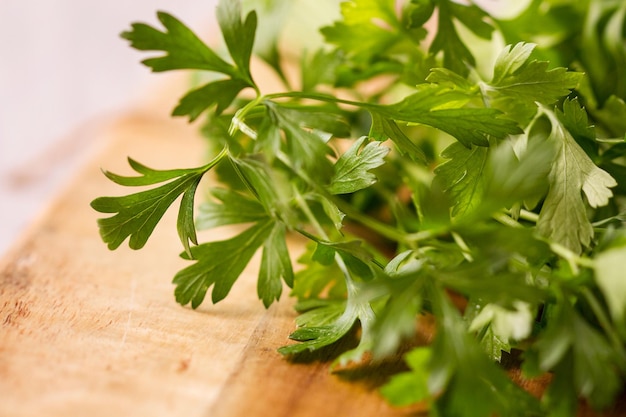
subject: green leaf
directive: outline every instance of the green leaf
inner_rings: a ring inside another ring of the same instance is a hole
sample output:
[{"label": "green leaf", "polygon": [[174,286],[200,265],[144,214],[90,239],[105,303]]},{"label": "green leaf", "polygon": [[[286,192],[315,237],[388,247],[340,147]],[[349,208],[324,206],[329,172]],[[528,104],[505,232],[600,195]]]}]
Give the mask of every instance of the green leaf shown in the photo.
[{"label": "green leaf", "polygon": [[473,98],[466,93],[458,90],[454,90],[434,84],[423,84],[418,86],[417,92],[406,97],[400,102],[386,106],[370,107],[388,118],[413,124],[422,124],[434,127],[453,136],[466,147],[473,145],[488,146],[487,136],[502,138],[509,134],[522,133],[516,123],[511,120],[501,117],[501,112],[495,109],[485,108],[462,107]]},{"label": "green leaf", "polygon": [[620,98],[614,95],[611,95],[604,104],[601,109],[595,111],[594,116],[602,122],[605,127],[609,129],[610,134],[616,137],[626,137],[626,103],[623,98]]},{"label": "green leaf", "polygon": [[496,61],[492,80],[486,89],[487,93],[492,99],[492,106],[501,110],[510,115],[522,115],[521,120],[528,121],[537,111],[537,103],[548,105],[554,104],[558,99],[569,94],[572,89],[576,88],[582,77],[583,73],[568,72],[564,67],[549,69],[549,62],[545,61],[530,60],[531,54],[535,48],[535,44],[519,43],[513,46],[509,45],[501,52]]},{"label": "green leaf", "polygon": [[192,173],[197,172],[199,168],[186,169],[156,170],[148,167],[129,157],[127,160],[131,168],[136,172],[143,175],[137,176],[122,176],[109,171],[103,171],[104,175],[110,180],[117,184],[125,186],[139,186],[152,185],[186,175]]},{"label": "green leaf", "polygon": [[556,109],[556,113],[560,121],[564,125],[574,138],[587,141],[594,142],[596,141],[596,134],[594,126],[592,126],[589,120],[588,115],[584,108],[580,105],[578,97],[574,99],[566,99],[563,103],[563,110]]},{"label": "green leaf", "polygon": [[292,268],[291,261],[285,239],[285,225],[277,222],[274,226],[269,236],[264,244],[261,263],[258,280],[257,289],[259,297],[263,302],[266,308],[270,306],[275,300],[278,301],[282,293],[282,285],[281,276],[289,287],[293,287],[294,276]]},{"label": "green leaf", "polygon": [[183,193],[177,219],[177,231],[180,239],[187,253],[190,254],[190,242],[197,246],[198,242],[194,220],[195,192],[202,177],[198,176],[196,182],[191,185],[187,191]]},{"label": "green leaf", "polygon": [[[324,242],[309,236],[318,243],[312,256],[312,260],[319,259],[325,263],[329,263],[333,258],[346,282],[347,298],[344,312],[330,323],[322,325],[318,322],[314,323],[299,323],[300,327],[290,335],[290,339],[301,342],[279,348],[279,352],[286,355],[293,355],[308,351],[313,351],[332,344],[336,342],[348,333],[358,321],[361,325],[362,332],[361,339],[357,347],[340,355],[335,361],[333,365],[343,366],[350,362],[359,362],[365,353],[372,348],[372,328],[375,317],[370,303],[371,299],[357,297],[358,287],[354,275],[370,279],[373,273],[367,262],[373,257],[361,246],[360,241],[337,242]],[[328,306],[324,302],[320,307]],[[338,259],[335,253],[342,258]]]},{"label": "green leaf", "polygon": [[395,257],[387,266],[385,270],[387,275],[382,274],[364,288],[364,293],[373,293],[379,297],[388,296],[387,300],[377,313],[377,317],[372,330],[374,341],[372,351],[374,358],[382,359],[396,354],[402,343],[410,339],[415,335],[417,327],[416,323],[423,306],[423,291],[425,276],[421,270],[425,263],[421,260],[416,262],[418,266],[415,270],[407,268],[399,272],[392,273],[388,270],[394,263],[404,261],[413,254],[408,251]]},{"label": "green leaf", "polygon": [[482,347],[492,360],[500,362],[503,351],[510,352],[511,348],[511,342],[523,340],[531,334],[534,316],[529,304],[519,301],[514,301],[514,309],[507,309],[496,304],[490,303],[480,307],[476,312],[466,312],[466,319],[472,320],[468,330],[477,332]]},{"label": "green leaf", "polygon": [[241,4],[240,0],[221,0],[218,4],[216,14],[219,25],[226,44],[230,54],[239,70],[244,75],[244,79],[250,87],[255,85],[252,79],[249,68],[257,24],[257,16],[255,11],[250,11],[243,22],[241,18]]},{"label": "green leaf", "polygon": [[373,185],[376,181],[376,176],[370,171],[384,164],[384,159],[390,150],[377,141],[365,143],[368,137],[363,137],[353,143],[351,147],[339,158],[335,164],[335,172],[327,189],[332,194],[346,194],[355,192]]},{"label": "green leaf", "polygon": [[335,258],[335,252],[329,245],[323,244],[318,242],[315,252],[313,253],[312,260],[313,260],[325,266],[329,266],[334,262]]},{"label": "green leaf", "polygon": [[[577,395],[586,398],[594,408],[606,407],[612,403],[620,390],[619,360],[624,357],[624,351],[616,352],[607,341],[604,335],[594,328],[574,310],[567,300],[562,300],[555,308],[555,312],[551,315],[547,326],[534,345],[538,358],[540,369],[544,371],[571,369],[573,381],[571,388],[575,389]],[[558,396],[564,395],[567,399],[572,393],[562,392]]]},{"label": "green leaf", "polygon": [[455,20],[461,23],[479,37],[489,39],[493,30],[492,26],[484,20],[488,15],[475,5],[463,5],[447,0],[438,0],[438,29],[430,47],[430,53],[435,54],[441,51],[443,52],[444,66],[461,75],[467,75],[469,71],[469,67],[475,66],[475,58],[470,50],[461,39],[455,26]]},{"label": "green leaf", "polygon": [[[301,343],[284,346],[278,349],[279,353],[286,355],[295,355],[307,351],[313,351],[332,344],[338,341],[352,329],[358,318],[355,311],[347,309],[334,321],[330,324],[312,327],[302,327],[290,334],[289,338]],[[329,314],[325,310],[324,315]]]},{"label": "green leaf", "polygon": [[427,82],[438,84],[451,89],[458,89],[467,93],[471,94],[476,91],[478,87],[473,82],[462,76],[446,68],[432,68],[427,78]]},{"label": "green leaf", "polygon": [[129,158],[129,163],[134,170],[143,175],[131,177],[122,176],[105,171],[106,177],[119,184],[129,186],[151,185],[167,181],[164,185],[129,195],[117,197],[99,197],[91,202],[91,207],[100,213],[117,213],[111,217],[98,219],[98,224],[103,241],[108,244],[109,249],[117,249],[126,238],[130,236],[129,245],[132,249],[139,249],[144,246],[160,220],[170,206],[183,193],[183,197],[178,217],[178,230],[181,241],[186,250],[189,251],[189,241],[196,243],[195,229],[193,225],[193,203],[195,192],[203,175],[219,162],[226,153],[222,152],[212,161],[203,167],[179,170],[155,170],[147,167]]},{"label": "green leaf", "polygon": [[303,55],[301,66],[301,74],[302,92],[313,91],[320,85],[333,85],[337,77],[336,72],[342,61],[341,54],[337,51],[327,51],[320,49],[314,53],[310,59],[306,59],[307,57]]},{"label": "green leaf", "polygon": [[487,20],[491,17],[475,4],[470,4],[468,5],[452,1],[447,1],[447,5],[455,19],[456,19],[480,38],[486,39],[490,39],[494,28]]},{"label": "green leaf", "polygon": [[453,204],[452,216],[461,216],[474,210],[481,204],[488,179],[484,174],[487,164],[489,152],[489,148],[476,146],[468,148],[456,141],[442,152],[442,157],[448,160],[435,169],[435,179],[441,186],[445,193],[450,194]]},{"label": "green leaf", "polygon": [[547,415],[550,417],[569,417],[577,414],[579,402],[575,387],[573,367],[571,362],[571,358],[566,359],[561,362],[555,369],[554,376],[543,397],[541,402],[545,405],[544,408],[548,409]]},{"label": "green leaf", "polygon": [[436,353],[428,365],[429,375],[428,385],[430,393],[434,395],[443,391],[434,404],[437,415],[465,417],[516,416],[541,415],[538,402],[535,398],[513,383],[504,372],[488,359],[476,341],[467,332],[463,320],[456,309],[445,298],[446,296],[441,293],[435,297],[435,311],[439,326],[431,349]]},{"label": "green leaf", "polygon": [[332,115],[324,115],[318,112],[313,113],[283,106],[267,100],[265,104],[267,108],[269,115],[285,133],[286,137],[286,149],[288,154],[291,158],[295,169],[304,169],[315,173],[319,176],[319,180],[324,180],[326,176],[330,176],[332,170],[332,166],[327,156],[332,154],[332,150],[321,136],[307,129],[316,128],[317,122],[322,121],[322,123],[328,122],[328,116],[332,117],[336,120]]},{"label": "green leaf", "polygon": [[402,155],[406,155],[414,161],[424,162],[426,161],[426,157],[422,149],[418,146],[408,137],[405,134],[394,121],[387,118],[374,111],[370,112],[372,123],[369,134],[373,138],[382,142],[383,142],[389,139],[393,141]]},{"label": "green leaf", "polygon": [[257,222],[267,217],[267,213],[259,202],[249,198],[240,193],[230,189],[216,188],[211,190],[211,195],[217,199],[220,203],[208,201],[200,205],[196,222],[197,229],[208,229],[224,225]]},{"label": "green leaf", "polygon": [[546,194],[548,187],[546,180],[556,153],[552,143],[548,141],[529,141],[527,135],[521,135],[512,140],[503,142],[496,147],[490,150],[486,168],[484,172],[486,188],[483,194],[484,199],[479,209],[473,213],[473,218],[489,216],[504,208],[520,207],[524,205],[531,208],[536,206],[535,201],[541,200]]},{"label": "green leaf", "polygon": [[413,28],[421,27],[423,25],[428,21],[433,14],[435,7],[435,2],[432,0],[411,0],[405,7],[404,14],[406,17],[408,27]]},{"label": "green leaf", "polygon": [[432,351],[429,347],[418,347],[406,354],[404,359],[410,367],[410,371],[396,374],[381,388],[381,393],[392,405],[400,407],[417,403],[425,400],[429,398],[430,394],[427,383],[429,374],[427,366],[431,359]]},{"label": "green leaf", "polygon": [[219,115],[232,103],[241,90],[249,86],[248,84],[238,79],[229,79],[212,82],[191,91],[181,98],[179,103],[172,113],[173,116],[188,116],[190,121],[194,120],[203,112],[212,106],[216,104],[216,114]]},{"label": "green leaf", "polygon": [[229,75],[234,78],[239,76],[237,68],[224,61],[186,26],[176,18],[165,12],[157,12],[158,20],[165,26],[166,31],[162,32],[148,25],[141,23],[132,23],[132,30],[121,34],[122,38],[129,40],[133,48],[144,51],[163,51],[166,55],[147,59],[141,62],[156,72],[181,69],[195,69],[212,71]]},{"label": "green leaf", "polygon": [[248,189],[261,204],[264,208],[268,216],[283,219],[288,225],[296,221],[292,218],[295,216],[290,208],[291,193],[292,191],[288,179],[280,175],[280,173],[272,169],[263,159],[241,158],[230,156],[230,160],[238,175]]},{"label": "green leaf", "polygon": [[321,298],[322,297],[333,299],[345,299],[346,293],[346,288],[345,281],[341,272],[335,263],[327,266],[315,261],[313,257],[318,244],[310,245],[304,255],[297,261],[305,267],[297,272],[295,278],[292,293],[300,302],[304,300]]},{"label": "green leaf", "polygon": [[173,282],[176,286],[175,293],[176,301],[182,305],[191,304],[192,308],[196,308],[202,303],[209,288],[213,285],[212,296],[212,302],[217,303],[226,297],[233,285],[252,257],[270,235],[274,227],[274,221],[266,220],[256,224],[234,237],[223,241],[209,242],[191,248],[191,257],[183,256],[196,261],[193,265],[188,266],[175,275]]},{"label": "green leaf", "polygon": [[335,253],[339,254],[350,271],[357,276],[367,279],[374,277],[370,264],[373,260],[373,256],[367,249],[362,246],[362,241],[358,240],[354,240],[338,242],[334,242],[317,240],[318,245],[313,259],[327,265],[330,264],[330,260],[333,258]]},{"label": "green leaf", "polygon": [[[348,333],[355,325],[357,321],[361,323],[362,331],[361,340],[356,348],[345,352],[334,361],[333,366],[344,366],[351,362],[359,362],[371,347],[370,329],[374,319],[374,315],[368,300],[357,300],[353,297],[348,297],[343,313],[329,324],[320,325],[319,321],[311,326],[300,322],[300,327],[288,337],[299,342],[279,348],[279,352],[284,355],[295,355],[307,351],[313,351],[332,344],[338,341]],[[324,303],[323,308],[332,308],[333,304]],[[334,309],[326,312],[337,315],[337,311]],[[318,320],[321,316],[316,316]]]},{"label": "green leaf", "polygon": [[540,234],[562,245],[576,253],[580,253],[583,246],[589,246],[593,235],[593,229],[586,213],[586,205],[581,194],[581,189],[586,197],[588,205],[594,208],[606,205],[612,196],[610,188],[617,185],[616,181],[605,171],[596,166],[552,112],[544,110],[552,122],[552,129],[547,140],[553,143],[557,151],[548,179],[550,187],[539,215],[537,230]]},{"label": "green leaf", "polygon": [[399,23],[395,13],[395,5],[393,0],[352,0],[341,3],[342,21],[335,22],[332,26],[325,27],[320,30],[327,42],[336,45],[357,61],[368,61],[371,57],[384,52],[396,41],[397,35],[394,30],[389,30],[389,28],[397,29]]},{"label": "green leaf", "polygon": [[510,343],[506,341],[499,335],[495,332],[493,325],[488,325],[480,335],[480,345],[492,361],[501,362],[502,358],[502,352],[510,353],[512,348]]},{"label": "green leaf", "polygon": [[300,314],[295,318],[296,325],[300,328],[311,328],[322,327],[333,323],[344,313],[346,304],[345,299],[317,299],[315,298],[302,301],[298,301],[294,309]]},{"label": "green leaf", "polygon": [[102,213],[118,213],[113,217],[97,219],[101,237],[111,250],[120,246],[125,239],[130,236],[129,246],[133,249],[140,249],[145,245],[157,224],[165,212],[180,195],[187,192],[194,193],[202,173],[184,175],[169,183],[153,189],[121,197],[101,197],[91,202],[91,207]]},{"label": "green leaf", "polygon": [[306,198],[319,203],[322,207],[324,213],[332,223],[336,230],[339,231],[343,228],[343,222],[346,214],[342,212],[333,201],[330,200],[325,196],[318,193],[312,193],[307,193]]}]

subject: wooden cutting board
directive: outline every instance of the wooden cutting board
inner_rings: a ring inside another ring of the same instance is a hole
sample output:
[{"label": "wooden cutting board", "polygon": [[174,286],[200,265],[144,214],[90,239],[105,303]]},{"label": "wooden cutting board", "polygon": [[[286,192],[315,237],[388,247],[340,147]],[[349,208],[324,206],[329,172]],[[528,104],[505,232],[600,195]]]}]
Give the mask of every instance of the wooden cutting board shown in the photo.
[{"label": "wooden cutting board", "polygon": [[[99,133],[100,151],[72,181],[0,263],[0,416],[152,416],[218,417],[403,416],[420,414],[420,408],[394,409],[383,401],[376,389],[386,378],[383,368],[332,375],[324,358],[297,363],[288,362],[275,349],[289,342],[288,335],[294,328],[292,302],[286,297],[266,311],[256,297],[257,257],[235,285],[229,298],[215,306],[208,303],[195,311],[175,304],[171,277],[187,264],[177,256],[181,249],[175,229],[175,213],[168,214],[144,249],[135,252],[123,247],[112,253],[100,240],[95,220],[100,216],[89,207],[90,200],[102,195],[118,195],[128,191],[106,180],[99,168],[127,174],[126,154],[152,167],[161,169],[196,166],[206,161],[204,147],[193,126],[169,118],[163,107],[148,99],[152,104],[126,115]],[[225,227],[205,238],[215,240],[227,237],[233,230]],[[303,243],[295,240],[290,245],[293,257],[298,255]]]},{"label": "wooden cutting board", "polygon": [[[0,263],[0,416],[229,416],[391,416],[406,413],[387,406],[374,389],[380,380],[375,373],[354,383],[328,372],[328,363],[319,360],[308,363],[292,364],[275,351],[289,341],[287,337],[294,327],[292,303],[287,297],[266,311],[256,296],[256,258],[234,287],[230,298],[214,306],[208,302],[196,311],[175,304],[171,277],[187,264],[177,256],[181,249],[175,230],[175,213],[168,213],[143,251],[132,251],[125,246],[111,253],[99,238],[96,221],[100,215],[90,208],[89,201],[101,195],[117,195],[129,191],[108,181],[101,173],[101,167],[119,173],[130,173],[125,158],[127,154],[150,166],[164,169],[200,165],[205,159],[205,149],[195,127],[171,119],[155,105],[127,115],[100,133],[99,142],[104,148],[89,162]],[[207,239],[224,239],[232,230],[224,228]],[[301,243],[294,240],[291,253],[297,257]]]}]

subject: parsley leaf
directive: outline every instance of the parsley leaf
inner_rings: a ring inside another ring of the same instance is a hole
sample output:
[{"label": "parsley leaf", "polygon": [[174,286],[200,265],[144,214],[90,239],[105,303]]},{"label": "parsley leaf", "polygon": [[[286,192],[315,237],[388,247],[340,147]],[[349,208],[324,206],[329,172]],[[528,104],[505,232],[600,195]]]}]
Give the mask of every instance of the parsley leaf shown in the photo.
[{"label": "parsley leaf", "polygon": [[426,162],[426,157],[422,149],[413,142],[400,128],[396,123],[396,122],[385,117],[374,111],[370,113],[372,120],[372,122],[369,134],[372,138],[381,141],[385,141],[389,139],[393,141],[401,153],[416,161]]},{"label": "parsley leaf", "polygon": [[444,192],[451,194],[454,204],[452,214],[454,216],[462,215],[473,210],[482,203],[483,194],[487,183],[487,178],[483,174],[486,168],[489,153],[487,147],[483,147],[475,146],[471,148],[467,148],[457,141],[443,151],[442,157],[448,159],[444,164],[439,165],[435,171],[436,177],[436,181],[440,183]]},{"label": "parsley leaf", "polygon": [[501,94],[527,101],[534,100],[546,105],[552,104],[559,98],[569,94],[570,90],[576,87],[583,74],[575,72],[568,72],[564,67],[548,69],[549,62],[536,60],[530,61],[531,54],[535,48],[536,44],[519,43],[505,47],[496,60],[491,86]]},{"label": "parsley leaf", "polygon": [[267,100],[265,104],[270,119],[285,132],[288,155],[292,157],[295,169],[303,168],[319,174],[322,179],[331,174],[332,166],[329,160],[319,156],[332,155],[332,150],[328,145],[324,137],[306,129],[316,127],[318,121],[329,130],[340,129],[341,134],[345,132],[339,124],[340,120],[335,116],[318,112],[312,112],[305,109],[290,108]]},{"label": "parsley leaf", "polygon": [[297,261],[304,267],[297,272],[292,293],[301,302],[308,300],[324,298],[334,300],[343,300],[346,296],[346,286],[341,271],[335,262],[330,265],[324,265],[314,260],[313,255],[318,245],[309,244],[306,251]]},{"label": "parsley leaf", "polygon": [[239,93],[242,90],[248,86],[248,84],[239,79],[228,79],[212,82],[191,91],[181,98],[178,105],[173,109],[172,116],[189,116],[190,121],[194,120],[213,105],[216,105],[216,114],[222,113],[233,101]]},{"label": "parsley leaf", "polygon": [[196,308],[202,303],[209,288],[214,285],[211,298],[214,304],[226,297],[233,285],[252,257],[270,235],[275,224],[270,220],[265,220],[257,223],[240,234],[228,240],[205,243],[191,248],[191,256],[183,255],[184,259],[197,260],[193,265],[186,267],[175,275],[173,282],[176,286],[175,293],[176,301],[183,305],[191,303],[192,308]]},{"label": "parsley leaf", "polygon": [[509,45],[501,53],[496,60],[492,79],[490,83],[484,87],[492,100],[492,106],[516,117],[523,122],[528,122],[537,111],[537,103],[548,105],[554,104],[558,99],[569,94],[571,89],[576,88],[582,77],[582,73],[568,72],[564,67],[548,69],[549,62],[545,61],[530,60],[531,54],[535,48],[535,44],[519,43],[513,46]]},{"label": "parsley leaf", "polygon": [[351,147],[341,156],[335,164],[335,172],[327,189],[331,194],[345,194],[354,192],[368,187],[376,182],[376,176],[369,171],[384,164],[384,158],[390,150],[378,142],[370,142],[364,145],[367,138],[363,137],[353,143]]},{"label": "parsley leaf", "polygon": [[211,195],[221,203],[206,201],[199,208],[199,212],[196,221],[197,229],[208,229],[220,226],[227,225],[253,222],[257,222],[267,217],[263,207],[259,202],[233,190],[218,188],[211,189]]},{"label": "parsley leaf", "polygon": [[[485,356],[477,343],[466,330],[464,322],[455,308],[436,290],[438,295],[434,295],[435,315],[446,319],[441,321],[432,348],[438,354],[433,356],[429,363],[428,388],[433,396],[446,387],[445,393],[436,399],[434,406],[440,416],[481,416],[488,417],[494,415],[519,416],[540,415],[539,403],[530,395],[517,386]],[[471,402],[474,406],[468,407]]]},{"label": "parsley leaf", "polygon": [[444,66],[459,74],[466,75],[469,71],[469,66],[475,66],[475,58],[470,50],[461,39],[455,27],[454,20],[458,21],[478,36],[486,39],[490,38],[493,27],[485,21],[487,14],[475,5],[465,5],[448,0],[436,0],[435,2],[438,6],[438,22],[439,28],[433,41],[430,47],[430,52],[434,54],[442,51],[444,56]]},{"label": "parsley leaf", "polygon": [[203,175],[220,162],[226,154],[224,151],[206,165],[198,168],[169,170],[155,170],[128,158],[129,165],[141,176],[127,177],[104,171],[105,175],[112,181],[118,184],[128,186],[139,186],[150,185],[167,182],[159,187],[120,197],[99,197],[91,202],[92,208],[101,213],[116,213],[114,216],[97,220],[101,236],[111,250],[120,246],[125,239],[130,236],[129,245],[132,249],[139,249],[144,246],[161,218],[167,210],[182,193],[183,195],[178,217],[178,230],[181,241],[186,250],[189,251],[189,242],[197,244],[197,239],[193,222],[194,213],[193,202],[196,190]]},{"label": "parsley leaf", "polygon": [[437,128],[451,135],[468,148],[472,145],[488,146],[487,136],[502,138],[509,134],[521,133],[519,127],[511,120],[501,117],[501,112],[495,109],[485,108],[461,107],[473,98],[462,91],[457,91],[435,84],[421,84],[418,88],[417,92],[406,97],[401,101],[392,105],[372,107],[373,110],[388,118],[413,124],[423,124]]},{"label": "parsley leaf", "polygon": [[263,302],[265,307],[269,307],[274,301],[278,301],[282,292],[282,285],[281,276],[289,287],[293,287],[294,277],[291,261],[285,239],[286,226],[281,223],[276,223],[266,241],[264,245],[257,287],[258,296]]},{"label": "parsley leaf", "polygon": [[349,51],[356,60],[366,60],[373,55],[381,53],[391,46],[396,38],[395,33],[387,28],[396,28],[399,23],[395,14],[394,0],[354,0],[341,3],[342,22],[335,22],[333,26],[322,28],[321,32],[325,37],[327,42],[338,45],[345,51]]},{"label": "parsley leaf", "polygon": [[228,79],[211,82],[188,93],[181,99],[179,104],[173,111],[173,116],[189,116],[190,121],[194,120],[204,111],[213,105],[217,105],[217,114],[223,112],[243,89],[250,87],[258,89],[252,78],[249,67],[256,26],[256,13],[251,11],[243,22],[241,18],[241,6],[239,1],[222,2],[217,7],[217,18],[231,56],[235,65],[226,62],[200,39],[186,26],[176,18],[164,12],[158,12],[158,18],[167,31],[163,32],[143,23],[133,23],[131,31],[123,32],[121,36],[131,42],[131,46],[139,50],[150,51],[163,51],[166,55],[147,59],[141,62],[157,72],[181,69],[207,70],[227,75]]},{"label": "parsley leaf", "polygon": [[385,267],[384,274],[380,274],[375,281],[369,283],[365,288],[365,293],[372,293],[371,298],[379,298],[384,300],[384,308],[376,309],[377,317],[372,330],[374,342],[372,348],[373,358],[382,358],[394,354],[402,343],[414,336],[416,332],[416,320],[423,306],[424,300],[424,288],[430,265],[413,251],[405,251],[392,259]]},{"label": "parsley leaf", "polygon": [[[210,290],[213,303],[223,299],[258,252],[257,295],[266,308],[279,299],[286,286],[298,301],[294,343],[279,349],[286,356],[317,350],[352,335],[359,340],[355,348],[342,352],[331,367],[391,359],[406,350],[407,372],[397,373],[381,391],[396,406],[422,402],[433,415],[462,417],[575,415],[580,398],[598,409],[610,406],[624,387],[626,372],[626,294],[621,263],[626,245],[625,88],[619,71],[624,61],[626,7],[619,2],[580,2],[532,0],[518,16],[507,20],[470,2],[451,0],[349,0],[340,4],[341,19],[321,28],[326,44],[297,56],[301,48],[281,49],[302,37],[287,33],[299,23],[290,13],[301,8],[269,4],[243,14],[240,0],[219,0],[216,14],[225,45],[222,57],[175,17],[159,11],[161,29],[138,22],[121,35],[137,50],[157,52],[143,62],[154,71],[193,70],[213,72],[208,83],[192,87],[172,113],[194,120],[206,115],[202,131],[212,152],[222,152],[204,167],[158,171],[129,159],[136,176],[104,174],[119,185],[144,188],[126,196],[96,198],[92,208],[112,216],[97,220],[102,238],[114,250],[128,238],[130,248],[142,248],[166,210],[179,199],[177,229],[188,265],[174,277],[176,300],[197,309]],[[508,351],[528,377],[552,373],[548,388],[539,400],[520,389],[499,366]],[[287,90],[264,95],[256,84],[250,67],[256,36],[262,44],[256,46]],[[235,224],[232,237],[199,243],[195,228],[211,229]],[[294,231],[309,242],[295,274],[288,241]],[[207,200],[194,220],[196,190],[208,184]],[[200,181],[215,166],[213,184]],[[318,18],[336,19],[320,7]],[[301,68],[282,67],[284,58]],[[393,152],[382,144],[392,140]],[[239,98],[246,88],[252,96]]]},{"label": "parsley leaf", "polygon": [[532,326],[534,319],[533,313],[529,305],[517,300],[514,304],[514,309],[507,309],[495,304],[490,303],[483,306],[477,311],[475,315],[466,313],[466,318],[471,318],[470,331],[477,331],[480,342],[483,348],[493,360],[500,362],[502,357],[502,351],[510,353],[511,349],[511,342],[514,340],[522,340],[526,338],[531,334]]},{"label": "parsley leaf", "polygon": [[381,394],[392,404],[396,406],[406,406],[426,400],[430,395],[427,382],[428,378],[428,363],[431,361],[432,351],[429,347],[418,347],[406,354],[404,358],[410,369],[410,372],[404,372],[394,375],[381,389]]},{"label": "parsley leaf", "polygon": [[[534,352],[537,356],[540,369],[545,370],[559,369],[563,366],[572,369],[572,378],[570,382],[580,396],[587,398],[594,407],[602,407],[610,404],[618,393],[620,384],[617,374],[619,367],[619,360],[624,357],[624,352],[615,352],[606,339],[574,310],[567,300],[563,300],[552,314],[550,323],[536,344]],[[560,396],[553,390],[547,400],[557,403]]]},{"label": "parsley leaf", "polygon": [[[585,195],[589,206],[595,208],[606,205],[612,196],[611,188],[617,185],[616,181],[605,171],[596,166],[578,144],[552,111],[544,109],[544,114],[549,118],[552,125],[550,133],[547,140],[555,144],[557,151],[548,179],[550,187],[542,207],[537,225],[538,232],[544,236],[557,242],[576,253],[580,253],[583,246],[589,246],[593,235],[593,230],[586,212],[586,205],[580,193],[581,189]],[[564,221],[570,227],[561,227]]]},{"label": "parsley leaf", "polygon": [[[359,362],[371,348],[370,328],[374,318],[374,314],[368,301],[358,301],[353,297],[348,297],[343,313],[329,324],[320,325],[319,321],[312,326],[307,323],[299,322],[300,327],[290,335],[290,339],[298,341],[298,343],[281,347],[278,351],[284,355],[296,355],[303,352],[316,350],[334,343],[343,337],[359,322],[362,328],[361,338],[357,347],[343,353],[334,361],[334,365],[344,366],[351,362]],[[315,316],[319,320],[322,314]],[[333,305],[329,304],[327,308]],[[324,315],[328,314],[327,310]]]},{"label": "parsley leaf", "polygon": [[243,79],[249,86],[255,86],[249,68],[257,24],[257,16],[255,11],[251,11],[242,22],[241,16],[241,5],[240,1],[220,1],[216,11],[217,19],[221,29],[223,37],[229,51],[230,55],[233,59]]},{"label": "parsley leaf", "polygon": [[121,37],[131,42],[133,48],[144,51],[164,51],[164,56],[145,59],[142,63],[157,72],[181,69],[196,69],[216,72],[228,75],[234,78],[240,76],[237,68],[223,60],[185,25],[173,16],[165,12],[158,12],[157,17],[167,31],[162,32],[144,23],[133,23],[131,31],[122,32]]},{"label": "parsley leaf", "polygon": [[[340,355],[335,361],[336,365],[343,366],[350,362],[359,362],[365,353],[371,349],[371,327],[374,320],[374,314],[369,299],[364,299],[355,296],[358,286],[356,277],[370,279],[373,273],[368,263],[372,258],[369,252],[362,248],[360,241],[334,242],[324,242],[318,239],[318,244],[312,259],[326,265],[336,262],[340,269],[345,279],[347,291],[347,298],[343,313],[330,323],[321,325],[317,320],[310,322],[299,322],[300,327],[288,337],[301,343],[280,347],[279,352],[285,355],[294,355],[307,351],[313,351],[332,344],[336,342],[348,333],[358,321],[361,326],[362,335],[357,347]],[[329,304],[325,303],[318,307],[327,308]]]}]

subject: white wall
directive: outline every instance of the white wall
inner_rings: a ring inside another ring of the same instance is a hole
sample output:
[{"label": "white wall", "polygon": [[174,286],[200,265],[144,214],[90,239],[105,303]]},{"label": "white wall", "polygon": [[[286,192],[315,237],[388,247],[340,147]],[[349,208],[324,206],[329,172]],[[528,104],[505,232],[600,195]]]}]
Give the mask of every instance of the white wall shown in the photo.
[{"label": "white wall", "polygon": [[96,122],[121,110],[160,78],[139,64],[142,54],[133,50],[119,36],[120,32],[129,28],[131,22],[140,21],[156,24],[155,10],[167,10],[194,28],[202,30],[214,19],[215,0],[135,0],[131,1],[71,0],[0,0],[0,256],[72,173],[71,155],[88,146],[89,137],[75,134],[86,124]]}]

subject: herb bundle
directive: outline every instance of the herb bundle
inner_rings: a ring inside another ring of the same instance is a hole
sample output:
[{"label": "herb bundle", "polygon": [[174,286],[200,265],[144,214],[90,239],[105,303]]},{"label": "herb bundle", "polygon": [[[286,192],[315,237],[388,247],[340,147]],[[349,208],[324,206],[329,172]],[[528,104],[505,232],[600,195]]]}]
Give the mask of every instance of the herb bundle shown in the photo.
[{"label": "herb bundle", "polygon": [[[266,307],[279,299],[286,284],[297,301],[297,330],[289,336],[295,341],[279,350],[288,356],[332,345],[359,327],[359,345],[339,355],[333,367],[390,357],[411,343],[427,316],[437,324],[432,343],[412,346],[405,355],[408,371],[395,374],[381,391],[392,404],[427,403],[434,416],[574,416],[581,400],[600,410],[611,406],[623,391],[626,377],[626,271],[626,3],[618,0],[532,0],[521,14],[504,20],[473,4],[444,0],[353,0],[340,3],[340,18],[320,29],[325,44],[300,56],[296,76],[285,68],[284,51],[279,47],[281,19],[286,19],[280,2],[259,2],[257,11],[244,12],[239,1],[221,0],[216,16],[225,42],[224,54],[212,49],[181,21],[163,11],[157,14],[163,29],[138,22],[121,35],[137,50],[162,52],[142,62],[154,71],[198,70],[211,75],[181,98],[172,115],[200,121],[213,157],[204,167],[158,170],[128,159],[137,176],[105,175],[120,186],[152,186],[130,195],[94,199],[92,208],[112,215],[97,221],[103,241],[114,250],[128,238],[131,249],[143,247],[166,210],[179,200],[177,226],[187,266],[174,277],[176,301],[196,309],[209,293],[213,304],[225,298],[254,253],[261,251],[257,294]],[[504,357],[518,365],[527,379],[550,372],[552,380],[541,398],[535,398],[513,383],[499,365]],[[264,93],[249,67],[253,52],[269,64],[284,83],[284,92]],[[195,230],[242,224],[239,234],[224,241],[199,242]],[[295,232],[311,242],[294,269],[285,236]],[[211,198],[196,207],[195,194],[205,173],[216,172],[219,182],[209,183]],[[263,33],[264,43],[255,46],[256,34]]]}]

